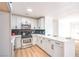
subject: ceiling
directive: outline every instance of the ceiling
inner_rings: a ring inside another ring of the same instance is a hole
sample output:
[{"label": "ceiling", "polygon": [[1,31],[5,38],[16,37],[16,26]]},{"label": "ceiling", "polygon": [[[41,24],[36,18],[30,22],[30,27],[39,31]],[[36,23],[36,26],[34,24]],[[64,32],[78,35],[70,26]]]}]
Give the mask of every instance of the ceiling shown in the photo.
[{"label": "ceiling", "polygon": [[[62,17],[70,14],[79,13],[79,2],[13,2],[12,5],[12,12],[13,14],[17,14],[21,15],[28,16],[36,18],[43,16],[47,16],[58,17]],[[28,12],[27,9],[30,8],[34,11],[31,12]]]}]

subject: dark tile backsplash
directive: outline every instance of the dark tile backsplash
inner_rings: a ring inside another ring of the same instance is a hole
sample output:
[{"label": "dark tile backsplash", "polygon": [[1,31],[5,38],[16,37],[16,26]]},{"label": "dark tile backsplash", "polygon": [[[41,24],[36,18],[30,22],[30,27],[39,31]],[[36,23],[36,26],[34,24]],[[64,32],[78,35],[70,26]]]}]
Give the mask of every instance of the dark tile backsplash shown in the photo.
[{"label": "dark tile backsplash", "polygon": [[23,31],[24,32],[26,33],[26,31],[28,35],[29,33],[32,34],[43,34],[44,35],[45,34],[45,30],[43,29],[12,29],[12,33],[15,33],[15,35],[22,35]]},{"label": "dark tile backsplash", "polygon": [[21,35],[21,29],[12,29],[12,33],[15,33],[15,35]]},{"label": "dark tile backsplash", "polygon": [[35,29],[37,30],[32,30],[32,34],[43,34],[44,35],[45,34],[45,30],[39,29]]}]

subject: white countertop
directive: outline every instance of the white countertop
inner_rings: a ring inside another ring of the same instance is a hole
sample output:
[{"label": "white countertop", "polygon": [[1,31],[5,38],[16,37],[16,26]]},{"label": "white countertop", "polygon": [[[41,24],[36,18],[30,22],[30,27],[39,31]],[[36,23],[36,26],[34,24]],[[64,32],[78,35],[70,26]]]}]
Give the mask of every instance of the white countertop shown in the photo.
[{"label": "white countertop", "polygon": [[31,35],[40,36],[46,38],[53,40],[58,40],[56,41],[64,42],[71,41],[71,39],[69,39],[58,37],[52,37],[43,35],[37,34],[33,34]]},{"label": "white countertop", "polygon": [[11,42],[13,46],[14,44],[15,38],[17,37],[21,37],[21,35],[13,35],[15,36],[11,36]]}]

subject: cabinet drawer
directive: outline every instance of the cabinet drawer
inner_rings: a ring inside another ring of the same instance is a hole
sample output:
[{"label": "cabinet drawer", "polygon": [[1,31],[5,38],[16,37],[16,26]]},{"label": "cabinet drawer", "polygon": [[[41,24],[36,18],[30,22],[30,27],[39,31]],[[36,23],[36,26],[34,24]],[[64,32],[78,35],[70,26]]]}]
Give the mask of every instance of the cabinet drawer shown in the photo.
[{"label": "cabinet drawer", "polygon": [[55,41],[55,44],[60,47],[63,47],[64,45],[64,43],[59,41]]}]

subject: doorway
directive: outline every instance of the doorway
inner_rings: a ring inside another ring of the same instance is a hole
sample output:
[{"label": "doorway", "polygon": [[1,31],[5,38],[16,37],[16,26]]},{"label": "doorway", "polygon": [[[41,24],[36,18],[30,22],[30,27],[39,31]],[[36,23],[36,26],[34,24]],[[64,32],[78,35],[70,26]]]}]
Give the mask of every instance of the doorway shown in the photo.
[{"label": "doorway", "polygon": [[75,40],[75,56],[78,57],[79,57],[79,22],[73,22],[75,23],[71,23],[71,31],[70,35],[71,33],[71,38]]}]

